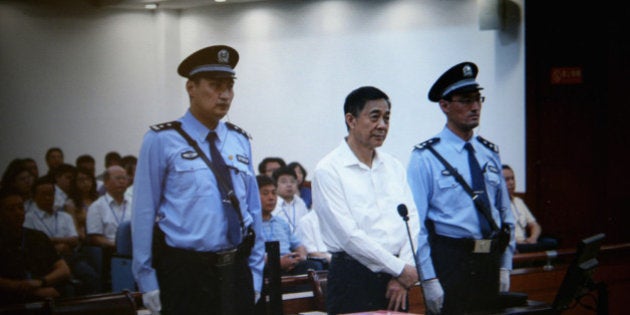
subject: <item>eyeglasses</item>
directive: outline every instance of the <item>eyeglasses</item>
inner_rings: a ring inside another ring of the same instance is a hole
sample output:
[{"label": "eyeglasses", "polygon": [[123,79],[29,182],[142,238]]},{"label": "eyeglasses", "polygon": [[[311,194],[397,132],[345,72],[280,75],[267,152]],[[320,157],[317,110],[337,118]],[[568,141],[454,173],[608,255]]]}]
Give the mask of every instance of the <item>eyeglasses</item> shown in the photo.
[{"label": "eyeglasses", "polygon": [[450,100],[450,102],[456,102],[461,103],[465,105],[470,105],[474,103],[474,102],[483,103],[484,103],[485,99],[485,96],[476,96],[478,97],[470,98],[464,98],[456,100]]}]

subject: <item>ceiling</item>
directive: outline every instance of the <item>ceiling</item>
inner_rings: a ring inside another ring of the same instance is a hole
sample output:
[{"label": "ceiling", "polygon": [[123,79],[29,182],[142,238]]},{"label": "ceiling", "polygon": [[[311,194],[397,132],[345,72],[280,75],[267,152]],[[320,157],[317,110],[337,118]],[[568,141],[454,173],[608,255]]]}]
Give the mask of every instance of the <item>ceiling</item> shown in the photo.
[{"label": "ceiling", "polygon": [[145,9],[145,4],[157,4],[159,9],[187,9],[197,7],[213,5],[223,5],[237,3],[264,1],[266,0],[226,0],[223,2],[217,2],[214,0],[84,0],[97,7],[103,7],[127,9]]}]

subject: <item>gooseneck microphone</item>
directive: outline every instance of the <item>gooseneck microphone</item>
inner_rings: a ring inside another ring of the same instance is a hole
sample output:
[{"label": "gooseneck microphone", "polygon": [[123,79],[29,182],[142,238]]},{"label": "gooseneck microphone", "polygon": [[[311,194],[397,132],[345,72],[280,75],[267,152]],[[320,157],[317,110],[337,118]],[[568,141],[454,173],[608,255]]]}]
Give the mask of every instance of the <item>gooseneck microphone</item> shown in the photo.
[{"label": "gooseneck microphone", "polygon": [[[409,240],[412,251],[412,255],[413,255],[416,266],[416,270],[419,278],[419,282],[422,283],[423,276],[421,266],[414,247],[413,240],[411,236],[409,225],[408,221],[409,221],[407,205],[403,204],[398,204],[397,210],[399,214],[405,222],[406,227]],[[427,304],[423,293],[423,300],[426,309]],[[423,289],[421,284],[419,288]]]},{"label": "gooseneck microphone", "polygon": [[408,211],[407,206],[404,204],[399,204],[397,208],[397,210],[399,214],[405,222],[406,227],[407,231],[408,237],[412,251],[418,274],[420,280],[422,279],[422,275],[421,268],[414,246],[413,241],[413,239],[411,235],[408,220],[409,222]]}]

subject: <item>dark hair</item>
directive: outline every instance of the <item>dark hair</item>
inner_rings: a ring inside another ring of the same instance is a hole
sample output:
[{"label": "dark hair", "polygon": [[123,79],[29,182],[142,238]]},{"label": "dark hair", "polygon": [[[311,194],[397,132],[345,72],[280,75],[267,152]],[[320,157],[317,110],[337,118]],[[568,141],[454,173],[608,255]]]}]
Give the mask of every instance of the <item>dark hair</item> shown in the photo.
[{"label": "dark hair", "polygon": [[297,179],[297,176],[293,168],[287,167],[289,166],[285,166],[279,168],[273,172],[273,179],[276,181],[278,181],[279,177],[283,175],[289,175]]},{"label": "dark hair", "polygon": [[73,182],[72,194],[70,197],[74,202],[77,207],[83,207],[84,203],[83,199],[80,192],[77,187],[76,181],[79,174],[87,175],[90,179],[92,186],[89,192],[89,196],[93,201],[98,199],[99,195],[97,189],[97,183],[94,174],[89,170],[82,168],[77,168],[77,174]]},{"label": "dark hair", "polygon": [[502,170],[507,170],[505,169],[509,170],[513,170],[512,169],[509,165],[505,164],[502,165]]},{"label": "dark hair", "polygon": [[[22,197],[21,193],[17,190],[11,187],[2,186],[4,187],[0,188],[0,203],[1,203],[7,198],[11,196],[17,196]],[[5,210],[3,209],[2,209],[0,206],[0,210]]]},{"label": "dark hair", "polygon": [[354,90],[346,97],[344,105],[344,115],[349,113],[353,115],[354,117],[358,117],[360,113],[363,109],[368,101],[374,100],[385,99],[387,102],[389,107],[391,108],[391,103],[388,96],[384,92],[379,89],[375,87],[369,86],[364,86]]},{"label": "dark hair", "polygon": [[56,182],[56,178],[62,175],[67,173],[76,174],[76,167],[72,165],[65,163],[64,163],[55,168],[55,169],[53,173],[53,178]]},{"label": "dark hair", "polygon": [[122,158],[121,159],[121,155],[118,152],[114,151],[109,151],[105,156],[105,166],[106,168],[114,164],[111,163],[115,161],[116,161],[120,163]]},{"label": "dark hair", "polygon": [[5,170],[2,176],[2,180],[1,181],[3,186],[12,186],[16,178],[20,173],[25,172],[31,174],[28,169],[24,166],[23,159],[13,159],[9,164]]},{"label": "dark hair", "polygon": [[279,163],[281,167],[287,166],[286,165],[286,163],[282,158],[278,157],[266,157],[259,163],[258,168],[259,174],[264,174],[266,171],[266,164],[271,162],[275,162]]},{"label": "dark hair", "polygon": [[129,165],[137,164],[138,158],[133,155],[127,155],[123,157],[122,157],[120,161],[121,161],[121,165],[123,168],[127,168],[128,164]]},{"label": "dark hair", "polygon": [[81,155],[76,159],[75,164],[77,166],[84,163],[95,163],[95,158],[88,154],[83,154],[85,155]]},{"label": "dark hair", "polygon": [[256,178],[259,189],[264,186],[270,185],[274,185],[274,187],[276,186],[276,182],[270,177],[266,175],[257,175]]},{"label": "dark hair", "polygon": [[63,151],[58,147],[52,147],[48,149],[45,155],[45,158],[47,162],[48,160],[50,155],[55,151],[60,153],[62,157],[64,156]]},{"label": "dark hair", "polygon": [[298,162],[295,161],[288,164],[288,167],[294,170],[295,170],[296,167],[298,167],[301,169],[303,176],[304,180],[305,180],[307,176],[307,172],[305,168]]},{"label": "dark hair", "polygon": [[48,176],[42,176],[34,181],[32,188],[32,193],[34,197],[35,194],[38,186],[39,187],[40,186],[49,184],[53,186],[53,189],[56,189],[54,181]]}]

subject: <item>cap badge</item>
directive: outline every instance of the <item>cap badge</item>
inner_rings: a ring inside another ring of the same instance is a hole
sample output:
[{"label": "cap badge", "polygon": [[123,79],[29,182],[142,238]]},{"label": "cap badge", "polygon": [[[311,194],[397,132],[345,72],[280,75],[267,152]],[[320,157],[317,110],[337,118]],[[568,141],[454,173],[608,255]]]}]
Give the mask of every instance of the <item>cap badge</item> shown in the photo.
[{"label": "cap badge", "polygon": [[472,77],[473,75],[473,71],[471,66],[467,64],[462,68],[463,76],[466,77]]},{"label": "cap badge", "polygon": [[217,59],[219,63],[225,63],[225,64],[229,63],[229,52],[225,49],[221,49],[217,54]]}]

